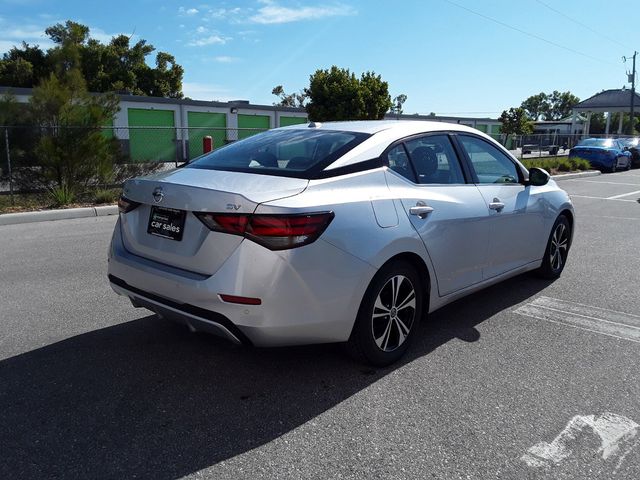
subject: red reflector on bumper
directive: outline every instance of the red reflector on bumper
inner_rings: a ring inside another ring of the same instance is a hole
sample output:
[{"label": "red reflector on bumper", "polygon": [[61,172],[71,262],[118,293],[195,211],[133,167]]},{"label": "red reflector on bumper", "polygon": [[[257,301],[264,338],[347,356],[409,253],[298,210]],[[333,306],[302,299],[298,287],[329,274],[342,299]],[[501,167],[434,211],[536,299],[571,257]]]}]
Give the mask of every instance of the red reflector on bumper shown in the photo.
[{"label": "red reflector on bumper", "polygon": [[257,298],[246,297],[230,295],[223,294],[219,294],[220,298],[224,301],[230,303],[234,303],[248,305],[261,305],[261,299]]}]

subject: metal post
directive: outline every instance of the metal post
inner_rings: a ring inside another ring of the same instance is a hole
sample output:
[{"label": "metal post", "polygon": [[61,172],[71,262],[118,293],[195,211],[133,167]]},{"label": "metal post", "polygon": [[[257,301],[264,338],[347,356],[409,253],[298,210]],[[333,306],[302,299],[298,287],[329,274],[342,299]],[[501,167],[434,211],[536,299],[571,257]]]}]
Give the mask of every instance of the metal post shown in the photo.
[{"label": "metal post", "polygon": [[5,128],[5,137],[6,151],[8,171],[9,180],[10,194],[10,198],[11,204],[13,207],[14,203],[13,182],[12,175],[10,155],[9,137],[8,132],[8,128]]},{"label": "metal post", "polygon": [[635,50],[633,56],[632,78],[631,96],[630,115],[630,127],[629,131],[630,135],[634,135],[634,113],[635,91],[635,77],[636,73],[635,66],[637,52]]}]

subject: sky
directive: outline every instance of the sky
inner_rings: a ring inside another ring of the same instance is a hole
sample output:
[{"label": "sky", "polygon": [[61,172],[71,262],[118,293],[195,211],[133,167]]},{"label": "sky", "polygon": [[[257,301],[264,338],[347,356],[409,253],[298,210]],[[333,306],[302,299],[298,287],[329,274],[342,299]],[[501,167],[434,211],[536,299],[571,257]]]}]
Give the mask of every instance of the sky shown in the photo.
[{"label": "sky", "polygon": [[628,87],[626,72],[631,70],[630,58],[640,46],[637,0],[318,0],[271,0],[187,1],[139,0],[99,2],[68,0],[0,0],[0,54],[23,41],[46,48],[52,45],[43,33],[46,27],[70,19],[89,26],[93,37],[107,43],[112,35],[123,33],[151,43],[157,50],[171,53],[184,68],[183,93],[197,100],[247,100],[255,104],[271,104],[278,99],[270,93],[275,85],[282,85],[288,94],[308,86],[311,73],[337,65],[357,74],[371,70],[388,82],[391,96],[407,94],[404,112],[472,117],[498,117],[502,110],[519,105],[526,98],[539,92],[570,91],[583,100],[605,89]]}]

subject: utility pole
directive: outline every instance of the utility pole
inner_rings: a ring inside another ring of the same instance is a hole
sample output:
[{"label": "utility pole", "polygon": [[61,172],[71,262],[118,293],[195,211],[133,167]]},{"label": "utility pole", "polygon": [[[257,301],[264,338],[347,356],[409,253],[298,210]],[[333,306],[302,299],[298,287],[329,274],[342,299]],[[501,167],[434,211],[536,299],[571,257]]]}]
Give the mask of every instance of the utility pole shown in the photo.
[{"label": "utility pole", "polygon": [[[632,83],[631,90],[630,115],[630,122],[629,133],[632,137],[634,134],[634,114],[635,92],[635,86],[636,70],[635,66],[636,62],[637,51],[634,51],[633,58],[632,69],[631,73],[628,73],[628,79]],[[626,57],[623,57],[623,58],[626,63]]]}]

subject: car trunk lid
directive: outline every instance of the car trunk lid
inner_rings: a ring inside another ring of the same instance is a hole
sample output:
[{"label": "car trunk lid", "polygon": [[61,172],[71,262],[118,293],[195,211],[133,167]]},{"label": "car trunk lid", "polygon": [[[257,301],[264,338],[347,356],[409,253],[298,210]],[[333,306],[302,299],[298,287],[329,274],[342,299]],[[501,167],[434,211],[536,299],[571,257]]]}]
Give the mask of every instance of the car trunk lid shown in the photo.
[{"label": "car trunk lid", "polygon": [[[247,173],[185,168],[130,180],[124,184],[124,197],[141,204],[131,212],[121,215],[122,234],[125,248],[132,253],[174,267],[207,275],[214,274],[242,241],[243,237],[209,230],[192,212],[253,213],[258,204],[300,194],[307,186],[309,180]],[[184,221],[180,235],[173,235],[177,240],[157,235],[159,229],[150,228],[151,216],[155,209],[155,214],[173,212]],[[152,229],[156,235],[149,233]]]}]

